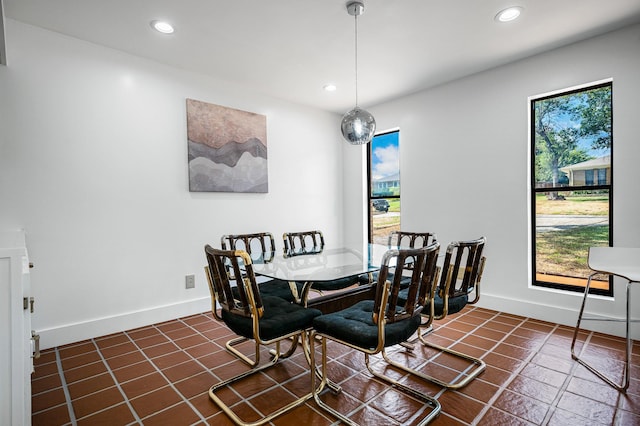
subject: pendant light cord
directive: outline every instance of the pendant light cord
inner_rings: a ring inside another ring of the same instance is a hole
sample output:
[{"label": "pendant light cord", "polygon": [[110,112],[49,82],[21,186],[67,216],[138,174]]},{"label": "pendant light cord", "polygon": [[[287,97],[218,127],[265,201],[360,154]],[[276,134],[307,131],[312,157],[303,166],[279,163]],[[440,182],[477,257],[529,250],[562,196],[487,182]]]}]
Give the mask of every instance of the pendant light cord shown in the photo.
[{"label": "pendant light cord", "polygon": [[355,103],[356,109],[358,106],[358,31],[357,22],[358,14],[354,14],[355,20]]}]

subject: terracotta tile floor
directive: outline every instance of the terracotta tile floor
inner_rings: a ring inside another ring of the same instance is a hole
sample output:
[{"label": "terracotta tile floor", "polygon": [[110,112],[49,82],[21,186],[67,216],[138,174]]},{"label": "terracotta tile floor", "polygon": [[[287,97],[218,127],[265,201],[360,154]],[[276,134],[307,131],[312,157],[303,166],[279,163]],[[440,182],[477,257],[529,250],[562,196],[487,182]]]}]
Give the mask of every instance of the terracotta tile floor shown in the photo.
[{"label": "terracotta tile floor", "polygon": [[[224,349],[224,344],[233,334],[207,312],[163,323],[46,350],[38,361],[32,381],[33,425],[226,425],[232,423],[207,396],[210,385],[247,368]],[[468,308],[461,313],[438,322],[430,338],[434,341],[483,358],[487,364],[486,372],[460,391],[447,391],[423,381],[391,373],[438,398],[444,408],[433,425],[640,425],[640,343],[634,343],[631,384],[626,394],[618,393],[570,358],[572,328],[478,308]],[[334,345],[330,347],[330,377],[342,385],[344,391],[337,396],[327,392],[322,398],[361,424],[381,425],[416,424],[425,408],[421,403],[372,378],[365,368],[362,354]],[[298,395],[308,392],[310,380],[304,355],[299,350],[294,356],[269,369],[238,384],[226,396],[237,403],[236,409],[247,420],[256,419],[256,410],[267,412]],[[613,375],[621,376],[624,342],[620,338],[585,332],[580,335],[580,350]],[[274,421],[274,425],[332,425],[338,422],[320,411],[312,400]],[[447,378],[466,366],[440,355],[426,369]],[[425,356],[433,356],[420,346],[409,359],[415,365]],[[399,347],[393,355],[405,357],[406,351]],[[246,345],[247,354],[253,346]]]}]

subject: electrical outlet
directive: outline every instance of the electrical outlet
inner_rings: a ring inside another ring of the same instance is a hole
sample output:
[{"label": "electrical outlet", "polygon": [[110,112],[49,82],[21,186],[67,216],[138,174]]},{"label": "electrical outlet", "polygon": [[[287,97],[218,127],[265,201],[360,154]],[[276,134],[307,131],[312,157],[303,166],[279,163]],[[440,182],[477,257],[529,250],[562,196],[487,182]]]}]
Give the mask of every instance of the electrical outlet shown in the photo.
[{"label": "electrical outlet", "polygon": [[195,275],[186,275],[185,284],[185,288],[188,289],[195,288]]}]

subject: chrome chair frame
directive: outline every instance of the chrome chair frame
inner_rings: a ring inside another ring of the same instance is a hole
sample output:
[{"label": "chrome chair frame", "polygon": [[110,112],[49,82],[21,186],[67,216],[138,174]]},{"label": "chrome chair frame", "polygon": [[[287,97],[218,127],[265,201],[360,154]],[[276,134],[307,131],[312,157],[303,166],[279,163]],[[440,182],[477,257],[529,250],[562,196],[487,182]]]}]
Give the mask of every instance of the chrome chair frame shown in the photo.
[{"label": "chrome chair frame", "polygon": [[[449,304],[450,298],[464,296],[474,292],[476,297],[465,304],[473,304],[477,302],[480,296],[479,287],[484,269],[486,258],[482,255],[486,239],[482,237],[476,240],[466,241],[456,241],[449,244],[447,248],[438,286],[433,285],[431,295],[430,312],[424,315],[425,321],[420,328],[426,331],[418,333],[418,339],[423,345],[469,362],[469,367],[463,372],[464,374],[449,382],[441,380],[435,377],[424,375],[423,378],[448,389],[458,389],[464,387],[481,374],[486,368],[486,364],[482,359],[430,342],[426,337],[433,331],[432,324],[433,320],[439,320],[445,318],[449,311]],[[436,314],[434,303],[436,291],[441,298],[443,303],[442,313]],[[461,284],[457,286],[458,278],[462,274]],[[412,345],[404,345],[407,349],[412,350]]]},{"label": "chrome chair frame", "polygon": [[[270,232],[257,232],[259,233],[237,234],[229,234],[221,236],[221,248],[224,250],[243,250],[247,252],[251,258],[253,263],[269,263],[273,261],[276,251],[275,239]],[[237,337],[226,342],[225,347],[232,353],[237,356],[250,366],[252,362],[246,356],[231,348],[248,340],[247,338]],[[286,283],[279,280],[270,279],[258,284],[260,291],[269,294],[270,286],[279,286]],[[300,299],[298,293],[298,288],[295,283],[291,282],[286,284],[291,294],[291,301],[300,304]],[[295,351],[297,347],[298,339],[292,339],[292,343],[287,352],[278,355],[285,358],[291,356]],[[212,289],[213,287],[208,268],[205,266],[205,274]]]},{"label": "chrome chair frame", "polygon": [[[636,319],[631,319],[630,303],[631,299],[631,285],[640,283],[640,269],[637,265],[640,261],[640,249],[636,248],[614,247],[591,247],[589,251],[588,260],[589,267],[595,272],[589,276],[586,284],[580,309],[571,344],[571,357],[609,385],[619,391],[625,394],[630,384],[630,378],[632,351],[633,344],[630,333],[630,323],[640,321]],[[617,383],[580,357],[575,350],[575,346],[581,323],[581,321],[600,321],[625,322],[625,360],[623,370],[623,375],[621,383]],[[587,317],[583,315],[593,276],[603,274],[616,276],[627,280],[626,287],[626,307],[625,318]]]},{"label": "chrome chair frame", "polygon": [[[240,337],[227,342],[226,349],[252,368],[244,372],[212,386],[208,391],[210,399],[216,403],[235,424],[245,426],[258,426],[269,422],[288,411],[302,404],[312,397],[312,391],[304,395],[257,421],[251,422],[245,422],[215,393],[231,384],[271,367],[277,363],[281,357],[280,342],[284,340],[291,340],[295,343],[300,339],[304,347],[306,337],[312,325],[304,329],[299,329],[279,335],[271,339],[262,339],[260,329],[260,320],[265,312],[265,306],[261,299],[252,266],[251,258],[247,252],[242,250],[217,250],[206,244],[205,248],[208,264],[212,302],[212,310],[215,318],[224,321],[223,315],[218,314],[217,309],[218,304],[230,314],[236,314],[247,318],[251,318],[253,339],[255,343],[255,355],[253,360],[234,348],[232,342],[237,340],[246,341],[246,337]],[[236,300],[229,286],[217,285],[224,279],[231,279],[242,283],[243,287],[239,294],[241,300]],[[275,344],[275,350],[270,352],[272,356],[271,360],[267,363],[260,365],[260,347]],[[236,258],[230,265],[225,259]],[[241,268],[237,259],[241,259],[242,264]],[[300,309],[308,309],[296,305]]]},{"label": "chrome chair frame", "polygon": [[[407,373],[422,377],[422,373],[405,365],[392,360],[387,356],[385,348],[388,344],[385,339],[385,328],[387,323],[391,324],[400,321],[410,320],[416,315],[421,315],[426,299],[427,283],[433,281],[439,249],[437,242],[428,247],[401,250],[391,249],[384,255],[380,272],[378,278],[376,299],[373,306],[372,319],[377,329],[377,344],[373,347],[363,347],[328,334],[319,332],[315,329],[316,323],[309,337],[311,370],[314,371],[316,366],[315,355],[315,344],[317,337],[320,341],[322,356],[320,385],[316,386],[316,374],[311,373],[312,381],[312,391],[314,399],[319,407],[335,416],[342,422],[353,426],[357,424],[343,414],[321,400],[320,394],[330,382],[327,377],[327,338],[364,353],[366,367],[371,374],[398,389],[421,400],[431,407],[431,411],[418,425],[425,425],[437,417],[441,410],[441,406],[437,399],[400,382],[391,377],[373,369],[370,364],[370,355],[381,353],[387,363]],[[404,265],[413,264],[410,300],[403,307],[391,308],[396,306],[402,273]],[[396,269],[393,277],[389,272],[390,263],[392,259],[396,261]]]}]

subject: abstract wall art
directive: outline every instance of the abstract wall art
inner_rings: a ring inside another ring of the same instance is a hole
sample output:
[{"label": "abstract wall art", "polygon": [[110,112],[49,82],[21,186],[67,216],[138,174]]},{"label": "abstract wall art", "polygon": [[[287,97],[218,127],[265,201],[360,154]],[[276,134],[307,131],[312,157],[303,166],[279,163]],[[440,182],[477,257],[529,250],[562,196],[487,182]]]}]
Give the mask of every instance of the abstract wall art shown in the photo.
[{"label": "abstract wall art", "polygon": [[266,116],[190,99],[187,99],[186,109],[187,114],[189,190],[193,192],[219,192],[268,193],[267,145],[266,138]]}]

